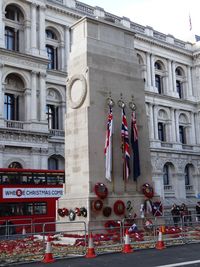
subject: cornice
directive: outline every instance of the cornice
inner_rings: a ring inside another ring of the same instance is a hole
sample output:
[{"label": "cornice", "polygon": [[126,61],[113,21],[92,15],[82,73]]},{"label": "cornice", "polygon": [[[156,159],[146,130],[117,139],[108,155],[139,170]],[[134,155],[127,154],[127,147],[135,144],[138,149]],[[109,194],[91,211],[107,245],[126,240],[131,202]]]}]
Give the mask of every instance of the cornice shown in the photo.
[{"label": "cornice", "polygon": [[135,33],[135,39],[137,39],[147,43],[151,45],[152,45],[166,49],[183,55],[186,56],[192,57],[193,56],[193,52],[191,51],[189,51],[183,48],[178,48],[175,45],[166,43],[167,42],[157,41],[156,39],[149,37],[148,36],[137,33]]},{"label": "cornice", "polygon": [[[62,5],[57,4],[59,3],[53,3],[53,1],[50,5],[50,3],[46,4],[46,7],[59,13],[61,13],[72,17],[76,19],[79,19],[83,17],[83,15],[80,15],[76,13],[74,13],[78,11],[73,10],[71,7],[70,10],[66,7]],[[72,10],[74,11],[73,13]],[[79,11],[78,13],[80,13]]]}]

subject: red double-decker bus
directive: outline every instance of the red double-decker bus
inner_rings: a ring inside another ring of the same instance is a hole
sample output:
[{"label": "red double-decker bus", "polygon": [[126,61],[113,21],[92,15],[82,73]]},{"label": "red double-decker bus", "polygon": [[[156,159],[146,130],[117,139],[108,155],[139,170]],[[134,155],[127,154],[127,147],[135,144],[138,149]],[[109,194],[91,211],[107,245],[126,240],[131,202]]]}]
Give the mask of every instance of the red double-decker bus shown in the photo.
[{"label": "red double-decker bus", "polygon": [[[65,177],[64,170],[48,170],[26,169],[0,168],[0,235],[5,234],[5,230],[9,228],[9,234],[21,233],[23,224],[26,224],[26,232],[42,232],[42,224],[52,222],[49,226],[48,230],[54,230],[55,226],[53,223],[56,219],[56,202],[63,193],[63,185]],[[13,227],[4,227],[9,225],[13,225]]]}]

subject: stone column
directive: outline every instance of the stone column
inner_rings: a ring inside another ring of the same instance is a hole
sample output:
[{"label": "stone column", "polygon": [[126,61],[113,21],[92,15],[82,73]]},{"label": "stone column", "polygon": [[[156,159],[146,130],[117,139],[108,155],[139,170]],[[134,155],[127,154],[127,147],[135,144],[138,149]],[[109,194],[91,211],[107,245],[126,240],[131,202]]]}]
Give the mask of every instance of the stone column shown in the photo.
[{"label": "stone column", "polygon": [[40,5],[39,8],[39,52],[41,56],[47,57],[46,49],[45,45],[46,43],[45,39],[46,35],[45,30],[45,8],[46,10],[45,6]]},{"label": "stone column", "polygon": [[1,143],[0,148],[0,166],[2,167],[6,167],[8,166],[4,166],[4,160],[3,162],[4,157],[5,145],[2,145]]},{"label": "stone column", "polygon": [[151,84],[152,86],[151,79],[151,69],[150,54],[148,53],[146,53],[146,57],[147,71],[147,87],[150,91],[151,89]]},{"label": "stone column", "polygon": [[175,116],[175,112],[174,108],[171,108],[171,125],[170,129],[171,133],[171,140],[173,143],[176,142],[176,129]]},{"label": "stone column", "polygon": [[65,45],[63,41],[61,41],[60,48],[60,52],[58,49],[58,69],[62,69],[60,70],[65,71],[66,62],[65,59],[65,52],[66,54],[65,49]]},{"label": "stone column", "polygon": [[0,98],[1,102],[0,107],[0,119],[3,119],[4,113],[4,101],[3,90],[3,86],[2,75],[3,77],[2,73],[4,65],[0,63]]},{"label": "stone column", "polygon": [[190,138],[190,143],[191,145],[195,145],[196,143],[196,137],[195,128],[195,124],[194,113],[192,112],[190,112],[191,129]]},{"label": "stone column", "polygon": [[70,42],[69,27],[67,26],[65,26],[64,31],[65,29],[64,35],[65,51],[64,49],[65,53],[64,62],[65,63],[64,68],[65,71],[67,71],[68,65],[69,54],[70,50],[69,52],[70,48]]},{"label": "stone column", "polygon": [[25,119],[26,121],[30,121],[31,119],[31,90],[30,88],[26,88],[25,91],[25,110],[26,112],[25,117],[26,115]]},{"label": "stone column", "polygon": [[37,77],[37,73],[34,71],[31,72],[32,77],[31,84],[31,117],[32,121],[36,121],[37,119],[37,92],[36,87]]},{"label": "stone column", "polygon": [[38,51],[37,46],[37,32],[36,25],[37,27],[36,22],[36,7],[37,7],[35,3],[31,3],[31,50],[33,54],[37,54]]},{"label": "stone column", "polygon": [[200,143],[200,134],[199,136],[200,128],[200,123],[199,112],[195,113],[194,114],[194,121],[195,129],[196,143],[198,146]]},{"label": "stone column", "polygon": [[176,85],[176,81],[175,68],[175,64],[176,63],[172,62],[172,77],[173,89],[172,89],[174,97],[176,95],[177,97]]},{"label": "stone column", "polygon": [[172,68],[172,64],[171,60],[168,60],[168,90],[167,90],[169,94],[169,95],[173,95],[173,81]]},{"label": "stone column", "polygon": [[176,136],[176,142],[180,143],[179,136],[179,110],[175,110],[175,122]]},{"label": "stone column", "polygon": [[30,42],[31,38],[31,24],[30,20],[26,20],[25,23],[25,28],[24,32],[25,38],[24,43],[25,41],[25,49],[26,53],[30,53],[31,51],[30,52],[31,44]]},{"label": "stone column", "polygon": [[40,121],[46,121],[46,79],[45,81],[46,77],[46,73],[40,73],[40,77],[39,81],[40,85]]},{"label": "stone column", "polygon": [[157,141],[158,139],[158,122],[157,118],[158,114],[157,115],[158,110],[158,106],[154,106],[153,111],[154,119],[153,117],[154,123],[154,137]]},{"label": "stone column", "polygon": [[187,96],[188,94],[188,99],[193,99],[194,94],[193,96],[192,83],[191,72],[191,68],[189,65],[187,68],[187,73],[188,87],[188,92]]},{"label": "stone column", "polygon": [[154,59],[154,55],[151,54],[151,58],[150,56],[151,62],[151,79],[152,81],[153,91],[155,91],[155,74]]},{"label": "stone column", "polygon": [[3,18],[3,12],[2,7],[3,5],[1,1],[0,6],[0,47],[4,48],[5,47],[4,38],[4,27],[5,29]]},{"label": "stone column", "polygon": [[149,131],[150,137],[150,139],[154,140],[154,120],[153,116],[154,118],[153,110],[153,106],[150,102],[149,105],[149,129],[150,133]]}]

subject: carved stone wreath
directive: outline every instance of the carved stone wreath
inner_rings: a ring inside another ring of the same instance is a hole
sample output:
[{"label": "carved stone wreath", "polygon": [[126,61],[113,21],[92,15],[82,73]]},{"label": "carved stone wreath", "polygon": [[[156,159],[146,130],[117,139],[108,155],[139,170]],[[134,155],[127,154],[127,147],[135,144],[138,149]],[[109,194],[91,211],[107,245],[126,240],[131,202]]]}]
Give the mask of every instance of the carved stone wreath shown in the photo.
[{"label": "carved stone wreath", "polygon": [[[82,74],[72,76],[70,80],[68,82],[68,89],[67,91],[68,95],[69,105],[72,109],[76,109],[80,107],[83,103],[86,97],[87,93],[87,83],[85,78]],[[79,94],[78,99],[73,99],[73,90],[77,90],[79,91],[78,94]],[[79,88],[75,86],[78,84],[79,81],[81,84],[81,86]]]}]

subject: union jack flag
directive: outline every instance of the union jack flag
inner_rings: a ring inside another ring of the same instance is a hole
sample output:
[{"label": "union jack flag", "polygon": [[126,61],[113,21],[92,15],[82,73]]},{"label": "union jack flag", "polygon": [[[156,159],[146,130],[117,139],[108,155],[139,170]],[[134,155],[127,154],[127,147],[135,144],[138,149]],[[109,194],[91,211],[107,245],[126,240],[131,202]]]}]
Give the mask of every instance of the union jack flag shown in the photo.
[{"label": "union jack flag", "polygon": [[136,182],[138,176],[140,176],[140,164],[139,155],[138,138],[138,131],[137,127],[136,120],[135,112],[133,110],[132,114],[131,123],[131,141],[133,153],[133,178]]},{"label": "union jack flag", "polygon": [[105,177],[110,181],[112,180],[112,143],[113,125],[113,118],[112,109],[110,106],[110,111],[108,115],[107,122],[106,137],[104,150],[105,158],[105,165],[106,173]]},{"label": "union jack flag", "polygon": [[121,135],[122,146],[123,162],[123,179],[128,179],[130,174],[130,152],[129,141],[128,126],[126,117],[124,107],[122,110],[122,118]]}]

